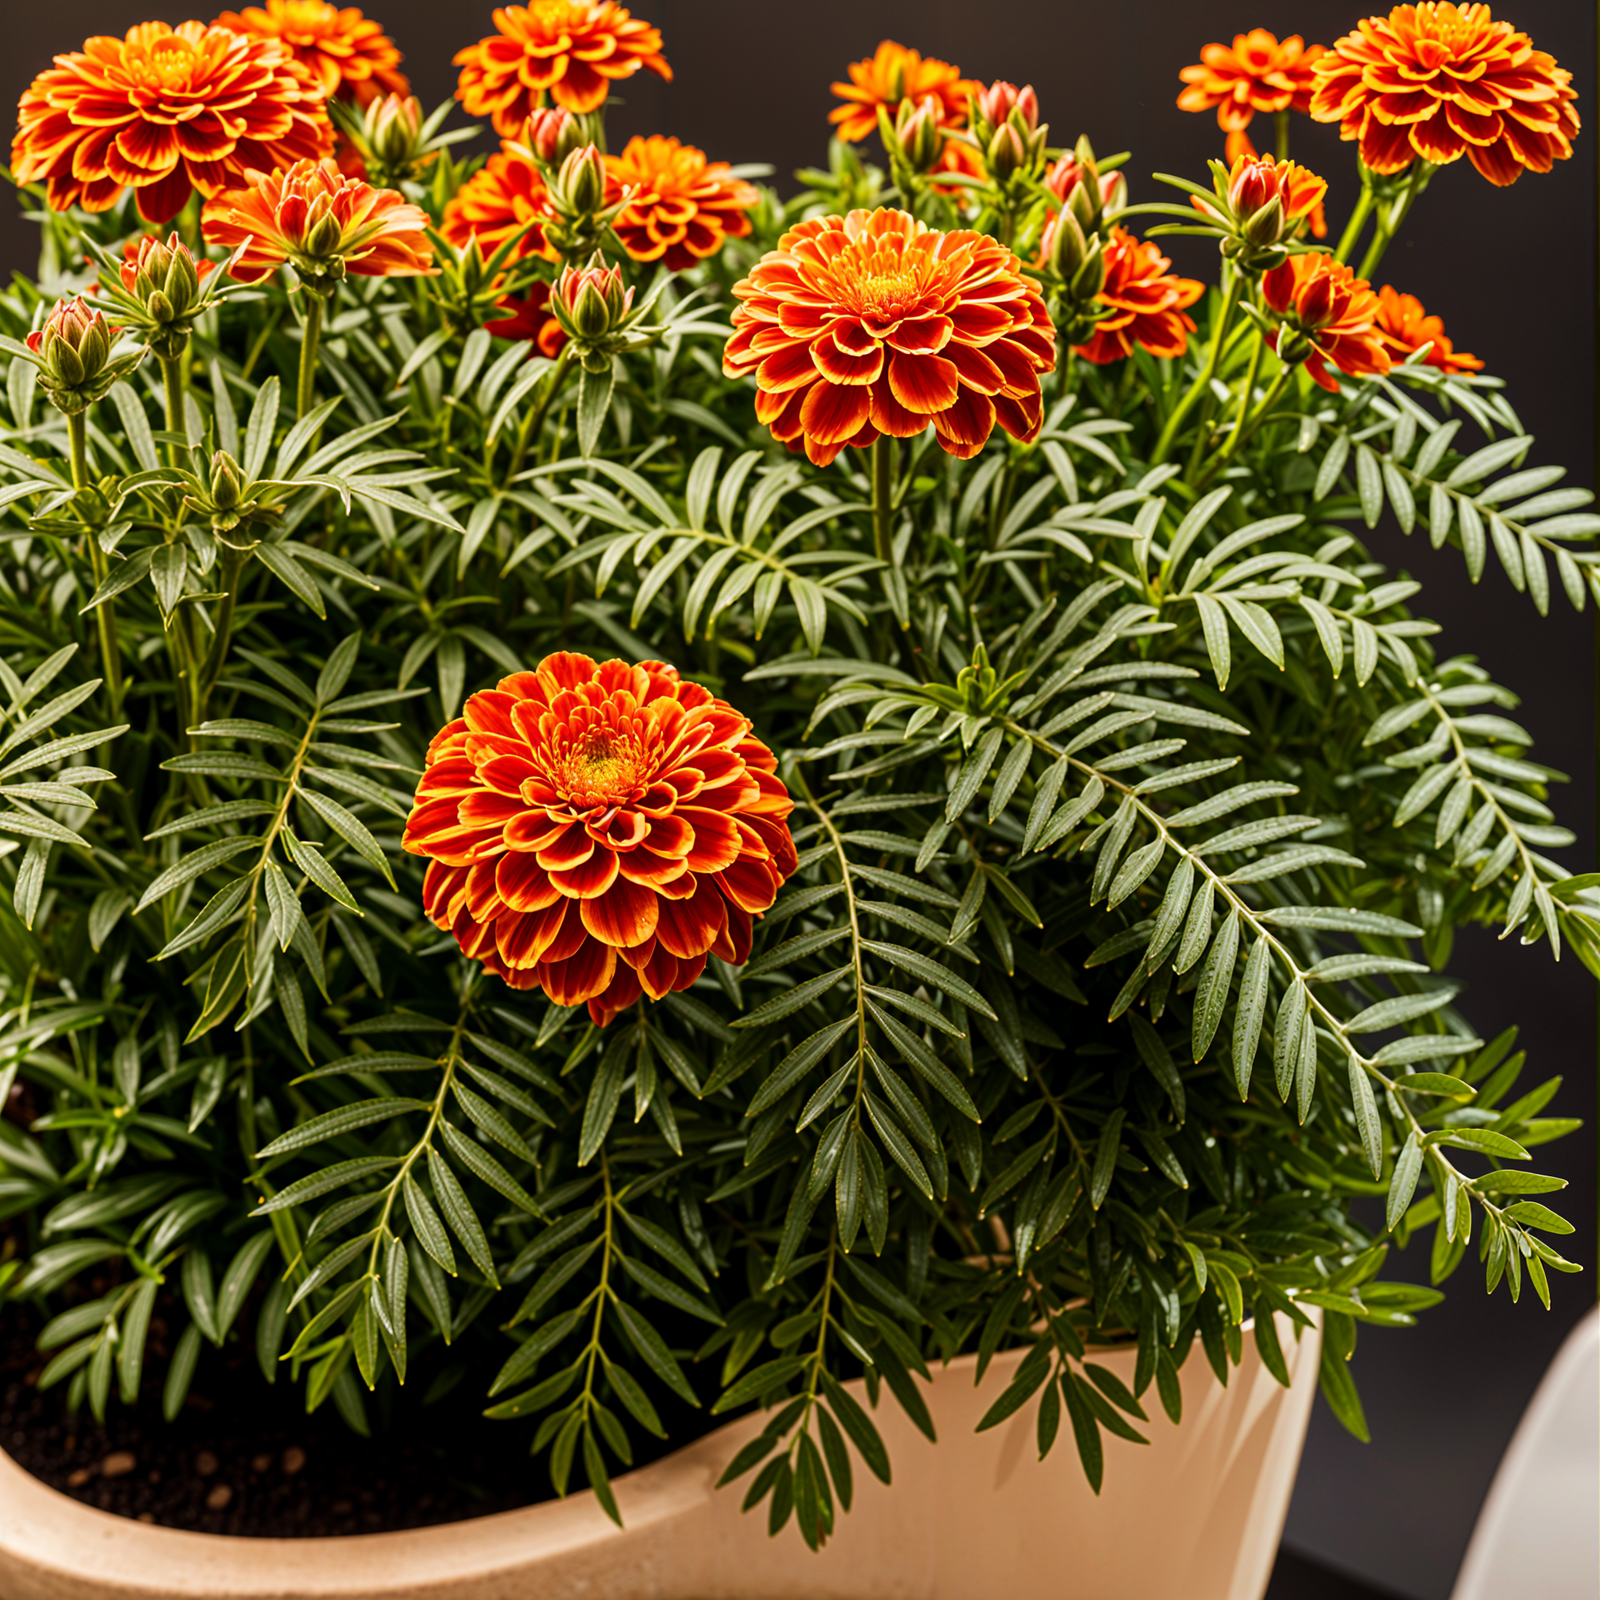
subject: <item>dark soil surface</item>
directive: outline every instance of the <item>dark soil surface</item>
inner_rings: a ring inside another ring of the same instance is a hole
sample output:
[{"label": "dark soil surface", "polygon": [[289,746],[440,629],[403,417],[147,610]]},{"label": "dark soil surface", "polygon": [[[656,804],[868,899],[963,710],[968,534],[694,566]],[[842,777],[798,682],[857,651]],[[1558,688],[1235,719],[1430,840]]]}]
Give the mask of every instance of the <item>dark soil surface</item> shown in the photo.
[{"label": "dark soil surface", "polygon": [[[159,1386],[164,1362],[147,1378],[144,1397],[131,1409],[112,1399],[103,1428],[85,1408],[72,1418],[65,1412],[66,1383],[40,1393],[35,1384],[45,1362],[33,1348],[37,1330],[13,1307],[0,1318],[0,1446],[29,1473],[85,1504],[141,1521],[210,1533],[264,1537],[343,1535],[408,1529],[514,1509],[550,1496],[543,1465],[530,1459],[531,1426],[488,1422],[476,1414],[487,1375],[467,1376],[447,1398],[430,1407],[409,1390],[386,1418],[369,1402],[372,1437],[363,1439],[346,1426],[331,1401],[307,1417],[302,1392],[284,1376],[268,1387],[248,1350],[206,1351],[185,1408],[171,1425],[160,1414]],[[152,1347],[162,1330],[152,1327]]]}]

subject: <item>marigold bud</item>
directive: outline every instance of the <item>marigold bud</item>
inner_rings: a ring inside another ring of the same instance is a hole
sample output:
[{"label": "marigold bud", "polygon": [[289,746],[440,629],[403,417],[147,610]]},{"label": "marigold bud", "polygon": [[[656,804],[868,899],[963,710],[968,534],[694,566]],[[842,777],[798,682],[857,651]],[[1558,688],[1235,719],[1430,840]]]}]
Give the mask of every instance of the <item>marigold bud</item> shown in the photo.
[{"label": "marigold bud", "polygon": [[211,500],[218,509],[228,511],[238,505],[241,497],[241,470],[234,458],[225,451],[218,450],[213,456],[211,467]]},{"label": "marigold bud", "polygon": [[943,152],[946,134],[941,118],[941,106],[937,97],[930,95],[915,103],[902,102],[896,119],[895,136],[907,165],[916,173],[928,173],[936,167]]},{"label": "marigold bud", "polygon": [[582,123],[565,107],[541,107],[529,117],[524,141],[540,163],[548,167],[559,167],[573,151],[587,142]]},{"label": "marigold bud", "polygon": [[1104,287],[1106,276],[1106,264],[1101,240],[1096,234],[1088,243],[1084,259],[1070,283],[1070,293],[1080,304],[1094,299]]},{"label": "marigold bud", "polygon": [[1027,151],[1015,127],[1008,123],[996,130],[986,152],[986,163],[989,175],[994,180],[1002,183],[1012,176],[1027,162]]},{"label": "marigold bud", "polygon": [[45,390],[57,408],[69,413],[82,410],[108,389],[115,376],[106,372],[116,328],[81,298],[59,301],[42,328],[27,335],[27,348],[36,358]]},{"label": "marigold bud", "polygon": [[565,267],[556,282],[548,306],[585,367],[598,371],[608,368],[612,355],[626,346],[626,333],[634,292],[631,287],[625,287],[619,267],[607,266],[598,251],[585,268]]},{"label": "marigold bud", "polygon": [[568,217],[593,215],[604,207],[606,192],[606,174],[603,159],[595,145],[590,144],[569,151],[550,185],[552,199],[561,214]]},{"label": "marigold bud", "polygon": [[974,98],[975,119],[991,130],[1010,120],[1018,121],[1020,132],[1025,135],[1036,131],[1039,123],[1039,108],[1036,95],[1031,85],[1019,89],[1009,82],[997,81]]},{"label": "marigold bud", "polygon": [[416,157],[423,119],[422,108],[417,97],[389,94],[369,107],[365,117],[365,143],[371,154],[387,172],[402,172],[409,168]]},{"label": "marigold bud", "polygon": [[1070,210],[1063,209],[1047,226],[1041,241],[1041,253],[1045,265],[1064,282],[1070,281],[1083,263],[1088,248],[1085,234]]}]

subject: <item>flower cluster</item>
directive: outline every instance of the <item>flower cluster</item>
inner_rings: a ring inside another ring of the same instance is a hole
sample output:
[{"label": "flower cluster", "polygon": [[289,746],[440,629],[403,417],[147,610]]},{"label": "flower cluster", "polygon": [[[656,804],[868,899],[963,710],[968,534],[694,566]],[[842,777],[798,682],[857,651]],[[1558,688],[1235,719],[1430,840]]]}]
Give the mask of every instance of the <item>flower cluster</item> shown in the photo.
[{"label": "flower cluster", "polygon": [[733,289],[740,302],[722,364],[729,377],[752,373],[757,384],[756,414],[778,440],[802,446],[814,464],[828,465],[845,445],[861,449],[882,436],[907,439],[933,425],[941,448],[963,459],[981,451],[996,424],[1023,442],[1036,438],[1042,424],[1040,374],[1054,370],[1054,333],[1037,284],[1022,272],[1016,256],[992,239],[970,232],[938,233],[901,211],[882,209],[803,221]]},{"label": "flower cluster", "polygon": [[519,989],[541,988],[560,1006],[584,1004],[601,1027],[633,1003],[691,987],[712,955],[735,964],[749,959],[753,926],[797,864],[786,820],[794,806],[776,773],[777,760],[736,710],[660,661],[598,663],[583,655],[561,652],[469,699],[464,714],[434,738],[403,839],[405,849],[430,858],[423,898],[429,919],[455,936],[463,951]]}]

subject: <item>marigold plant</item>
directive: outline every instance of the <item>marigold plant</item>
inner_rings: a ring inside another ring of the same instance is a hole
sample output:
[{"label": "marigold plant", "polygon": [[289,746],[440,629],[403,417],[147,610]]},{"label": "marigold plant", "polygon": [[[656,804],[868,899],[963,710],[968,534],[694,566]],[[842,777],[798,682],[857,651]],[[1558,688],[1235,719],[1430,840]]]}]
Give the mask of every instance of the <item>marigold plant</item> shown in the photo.
[{"label": "marigold plant", "polygon": [[[588,1485],[620,1520],[612,1474],[746,1408],[762,1413],[727,1470],[747,1504],[816,1548],[838,1528],[862,1468],[890,1480],[884,1409],[933,1432],[923,1387],[936,1362],[977,1355],[986,1427],[1018,1417],[1101,1487],[1124,1441],[1248,1359],[1287,1384],[1293,1342],[1342,1425],[1365,1438],[1356,1338],[1410,1325],[1471,1256],[1490,1290],[1557,1304],[1562,1181],[1533,1156],[1574,1125],[1507,1034],[1484,1041],[1450,965],[1456,930],[1480,924],[1600,973],[1600,898],[1485,649],[1449,654],[1413,580],[1376,560],[1367,533],[1388,515],[1527,608],[1600,603],[1600,515],[1535,452],[1498,380],[1408,294],[1374,289],[1394,237],[1472,176],[1431,177],[1463,153],[1498,182],[1530,169],[1558,187],[1577,122],[1566,74],[1481,6],[1399,5],[1327,51],[1258,33],[1208,50],[1185,95],[1239,131],[1271,113],[1275,150],[1166,175],[1105,155],[1038,95],[886,41],[838,87],[827,160],[788,192],[660,134],[605,155],[610,85],[667,69],[658,30],[611,2],[534,0],[461,53],[460,106],[500,136],[487,156],[450,149],[465,132],[397,95],[353,106],[389,64],[375,20],[291,0],[238,13],[255,32],[151,24],[62,57],[22,97],[13,172],[46,229],[42,274],[0,290],[0,1312],[34,1319],[42,1388],[95,1418],[152,1395],[175,1417],[195,1384],[222,1403],[260,1368],[296,1406],[330,1407],[383,1450],[429,1395],[527,1433],[531,1494]],[[1353,144],[1353,177],[1308,170],[1289,151],[1307,92]],[[1507,313],[1486,296],[1451,331],[1486,351]],[[330,104],[366,179],[331,163]],[[1128,1383],[1107,1382],[1104,1346],[1128,1351]]]}]

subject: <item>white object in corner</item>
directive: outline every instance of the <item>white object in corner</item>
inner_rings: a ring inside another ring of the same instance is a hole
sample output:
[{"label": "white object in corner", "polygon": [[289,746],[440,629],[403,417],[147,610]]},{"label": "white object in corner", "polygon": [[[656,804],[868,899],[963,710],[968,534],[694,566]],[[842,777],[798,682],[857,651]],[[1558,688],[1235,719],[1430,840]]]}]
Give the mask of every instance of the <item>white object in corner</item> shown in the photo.
[{"label": "white object in corner", "polygon": [[1600,1324],[1600,1307],[1594,1308],[1569,1334],[1538,1388],[1504,1456],[1479,1517],[1451,1600],[1501,1600],[1510,1595],[1538,1596],[1540,1600],[1592,1600],[1600,1590]]}]

